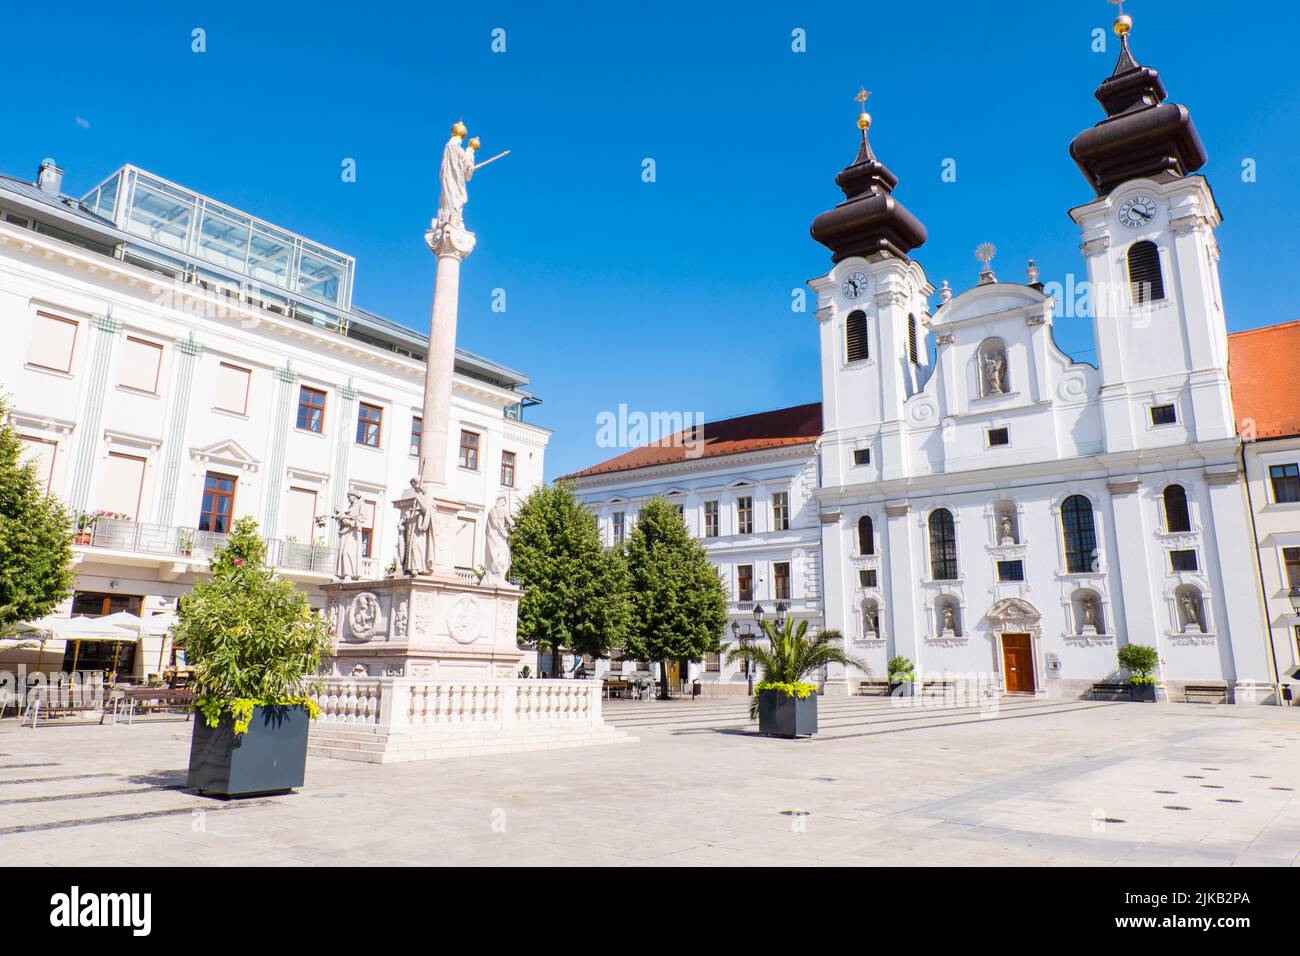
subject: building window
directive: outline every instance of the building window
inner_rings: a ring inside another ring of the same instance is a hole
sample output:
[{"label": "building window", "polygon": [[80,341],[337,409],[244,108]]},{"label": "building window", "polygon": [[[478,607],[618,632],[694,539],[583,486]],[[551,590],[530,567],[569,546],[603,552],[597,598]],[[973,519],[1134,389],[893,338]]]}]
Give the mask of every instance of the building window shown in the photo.
[{"label": "building window", "polygon": [[1270,466],[1269,472],[1275,503],[1291,503],[1300,502],[1300,465],[1290,464]]},{"label": "building window", "polygon": [[721,655],[717,652],[706,652],[705,657],[705,671],[708,673],[720,673],[721,669]]},{"label": "building window", "polygon": [[1288,589],[1300,588],[1300,547],[1289,547],[1282,550]]},{"label": "building window", "polygon": [[216,400],[213,408],[241,415],[246,414],[251,375],[251,370],[221,361],[218,366],[216,378]]},{"label": "building window", "polygon": [[1023,561],[1019,560],[1003,560],[997,562],[997,566],[998,578],[1000,582],[1024,582],[1024,572]]},{"label": "building window", "polygon": [[208,472],[206,476],[198,525],[198,530],[219,534],[226,534],[230,531],[236,482],[237,478]]},{"label": "building window", "polygon": [[846,362],[851,363],[865,360],[869,358],[869,350],[867,332],[867,319],[865,313],[861,311],[854,311],[848,315],[845,326],[846,348]]},{"label": "building window", "polygon": [[914,315],[909,314],[907,327],[909,360],[914,364],[919,364],[919,350],[917,324]]},{"label": "building window", "polygon": [[363,525],[361,529],[361,547],[362,557],[367,558],[373,557],[374,545],[374,525],[377,508],[377,502],[373,500],[363,499],[362,509],[365,516]]},{"label": "building window", "polygon": [[613,543],[620,544],[625,541],[625,512],[614,512],[611,516],[612,533]]},{"label": "building window", "polygon": [[773,530],[781,531],[788,530],[790,526],[788,492],[777,492],[772,495],[772,524]]},{"label": "building window", "polygon": [[753,581],[753,565],[739,565],[737,569],[737,600],[741,602],[752,602],[754,598]]},{"label": "building window", "polygon": [[516,453],[508,451],[503,451],[502,455],[500,484],[505,487],[513,488],[515,484]]},{"label": "building window", "polygon": [[773,563],[773,600],[790,600],[790,564],[786,562]]},{"label": "building window", "polygon": [[1009,445],[1009,429],[1006,427],[1000,427],[987,430],[987,440],[989,448]]},{"label": "building window", "polygon": [[39,311],[35,317],[27,364],[34,367],[66,373],[71,372],[78,326],[77,322]]},{"label": "building window", "polygon": [[752,497],[745,496],[737,499],[737,534],[753,534],[753,508]]},{"label": "building window", "polygon": [[119,385],[129,390],[152,394],[157,394],[163,349],[161,345],[128,335],[123,343],[121,358],[119,364]]},{"label": "building window", "polygon": [[1191,528],[1190,516],[1186,492],[1182,485],[1174,484],[1167,487],[1162,494],[1165,517],[1165,528],[1167,532],[1189,532]]},{"label": "building window", "polygon": [[1198,570],[1197,552],[1193,549],[1170,551],[1170,559],[1172,572],[1194,572]]},{"label": "building window", "polygon": [[1176,407],[1171,403],[1165,404],[1154,405],[1150,407],[1151,421],[1153,426],[1175,425],[1177,421]]},{"label": "building window", "polygon": [[480,436],[476,433],[462,430],[460,434],[459,457],[459,466],[473,471],[478,471],[478,459]]},{"label": "building window", "polygon": [[19,434],[19,438],[23,446],[23,452],[22,463],[34,465],[43,490],[48,490],[53,480],[55,460],[57,453],[57,442],[51,441],[33,436]]},{"label": "building window", "polygon": [[297,428],[316,433],[323,433],[323,420],[326,396],[324,392],[307,386],[301,386],[297,414]]},{"label": "building window", "polygon": [[932,580],[954,580],[958,577],[957,554],[955,534],[955,523],[951,512],[944,508],[939,508],[932,512],[929,518],[929,528]]},{"label": "building window", "polygon": [[877,587],[877,569],[863,569],[859,571],[859,586],[865,588],[873,588]]},{"label": "building window", "polygon": [[870,449],[865,448],[853,449],[853,464],[856,466],[862,466],[869,465],[871,461],[871,456]]},{"label": "building window", "polygon": [[720,536],[719,503],[716,499],[703,502],[704,526],[704,536],[710,538]]},{"label": "building window", "polygon": [[859,518],[857,526],[858,550],[859,555],[874,555],[874,527],[872,518],[866,514]]},{"label": "building window", "polygon": [[379,448],[382,428],[382,408],[366,403],[360,403],[358,407],[358,415],[356,433],[356,443],[370,447]]},{"label": "building window", "polygon": [[1094,565],[1096,546],[1094,515],[1091,501],[1083,495],[1074,495],[1064,500],[1061,515],[1066,554],[1066,573],[1087,573],[1095,570]]},{"label": "building window", "polygon": [[418,458],[421,454],[422,442],[422,418],[418,417],[413,417],[411,425],[411,429],[409,451],[409,456]]},{"label": "building window", "polygon": [[1127,257],[1132,302],[1137,305],[1165,299],[1158,247],[1150,241],[1140,241],[1130,247]]}]

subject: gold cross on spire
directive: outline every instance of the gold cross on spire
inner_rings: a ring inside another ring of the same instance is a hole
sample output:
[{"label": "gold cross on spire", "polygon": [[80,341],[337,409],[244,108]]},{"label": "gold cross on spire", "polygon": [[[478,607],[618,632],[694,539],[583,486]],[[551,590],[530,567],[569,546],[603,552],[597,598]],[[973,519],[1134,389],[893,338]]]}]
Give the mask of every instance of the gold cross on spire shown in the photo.
[{"label": "gold cross on spire", "polygon": [[858,93],[854,98],[860,105],[860,114],[857,120],[858,128],[863,131],[864,137],[871,124],[871,119],[870,115],[865,108],[865,104],[871,93],[864,88],[866,87],[861,87]]},{"label": "gold cross on spire", "polygon": [[[854,98],[860,105],[863,110],[865,110],[865,104],[871,93],[864,88],[866,87],[860,87],[860,90]],[[1112,2],[1122,2],[1122,0],[1112,0]]]}]

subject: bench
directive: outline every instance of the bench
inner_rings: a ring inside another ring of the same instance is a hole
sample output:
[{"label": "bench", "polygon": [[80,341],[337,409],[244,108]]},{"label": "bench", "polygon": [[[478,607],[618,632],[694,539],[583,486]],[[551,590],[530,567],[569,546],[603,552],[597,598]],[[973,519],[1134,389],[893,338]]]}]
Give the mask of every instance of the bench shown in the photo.
[{"label": "bench", "polygon": [[858,692],[858,696],[890,696],[891,692],[891,685],[889,681],[881,679],[868,679],[859,681]]},{"label": "bench", "polygon": [[613,679],[607,678],[603,682],[603,696],[610,699],[616,697],[623,698],[627,693],[630,687],[630,683],[626,679],[618,678]]},{"label": "bench", "polygon": [[[181,711],[186,712],[188,721],[194,699],[194,691],[189,688],[145,687],[132,687],[116,688],[112,693],[113,701],[113,724],[125,706],[128,726],[132,722],[134,714],[138,711],[142,713],[168,711],[172,712]],[[101,716],[101,724],[109,709],[106,705]]]},{"label": "bench", "polygon": [[1228,689],[1226,685],[1206,684],[1189,684],[1184,686],[1184,701],[1190,703],[1226,704],[1228,700]]},{"label": "bench", "polygon": [[107,707],[107,699],[101,686],[88,687],[76,686],[72,687],[47,687],[33,688],[28,695],[25,708],[21,716],[20,723],[30,718],[32,729],[36,728],[39,718],[97,711],[101,713],[101,723]]},{"label": "bench", "polygon": [[1089,692],[1090,698],[1094,700],[1131,700],[1132,696],[1129,683],[1124,682],[1098,682],[1093,684]]},{"label": "bench", "polygon": [[922,696],[945,696],[951,693],[955,693],[956,687],[954,679],[933,679],[925,680],[921,686],[921,692]]}]

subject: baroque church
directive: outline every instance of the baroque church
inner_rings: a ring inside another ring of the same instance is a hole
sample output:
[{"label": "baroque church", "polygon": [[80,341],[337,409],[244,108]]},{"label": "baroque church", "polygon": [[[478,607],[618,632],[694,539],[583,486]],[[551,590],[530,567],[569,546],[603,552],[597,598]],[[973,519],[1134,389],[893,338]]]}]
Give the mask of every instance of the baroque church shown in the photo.
[{"label": "baroque church", "polygon": [[[907,657],[927,680],[984,685],[983,692],[1082,697],[1098,682],[1120,679],[1116,651],[1130,641],[1158,649],[1162,692],[1176,701],[1190,688],[1217,687],[1225,700],[1266,700],[1279,679],[1254,558],[1255,546],[1229,375],[1229,340],[1218,278],[1218,207],[1201,169],[1208,159],[1187,107],[1172,102],[1157,71],[1138,62],[1129,46],[1129,17],[1118,18],[1119,62],[1095,92],[1106,117],[1074,138],[1069,151],[1089,187],[1073,210],[1091,294],[1097,366],[1074,361],[1053,340],[1054,303],[1031,267],[1025,284],[998,280],[987,261],[976,286],[959,294],[932,286],[917,253],[928,233],[894,193],[900,181],[871,149],[869,113],[862,110],[857,157],[835,177],[845,199],[812,222],[812,237],[831,252],[832,269],[813,281],[822,373],[816,483],[799,482],[800,468],[778,489],[769,468],[756,484],[781,500],[798,527],[820,531],[790,559],[817,570],[804,594],[784,593],[752,585],[761,572],[721,565],[736,621],[747,620],[754,603],[794,604],[815,595],[815,623],[837,631],[878,680],[892,657]],[[705,453],[694,459],[634,451],[569,477],[613,539],[613,512],[623,535],[636,500],[674,490],[689,528],[713,550],[731,551],[742,526],[721,527],[704,516],[754,506],[745,472],[764,472],[755,448],[708,442],[711,430],[726,438],[733,423],[704,426]],[[822,677],[826,693],[858,693],[868,674],[835,668]],[[769,434],[748,418],[746,428],[779,443],[784,412],[775,412]],[[705,672],[697,676],[721,684],[736,676]],[[782,532],[770,519],[751,534]]]}]

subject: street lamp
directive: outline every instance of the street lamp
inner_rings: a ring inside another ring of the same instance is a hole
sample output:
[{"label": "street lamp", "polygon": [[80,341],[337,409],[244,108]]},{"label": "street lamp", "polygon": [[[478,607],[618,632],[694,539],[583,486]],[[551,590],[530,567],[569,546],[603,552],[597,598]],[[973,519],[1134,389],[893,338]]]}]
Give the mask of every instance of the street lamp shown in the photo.
[{"label": "street lamp", "polygon": [[776,623],[778,628],[782,628],[786,622],[788,606],[787,602],[779,600],[776,604]]},{"label": "street lamp", "polygon": [[[752,697],[754,693],[754,666],[752,661],[746,658],[747,695]],[[765,615],[765,611],[760,602],[756,603],[753,611],[753,615],[761,635],[763,622]],[[759,635],[755,634],[750,634],[748,643],[752,642]]]}]

